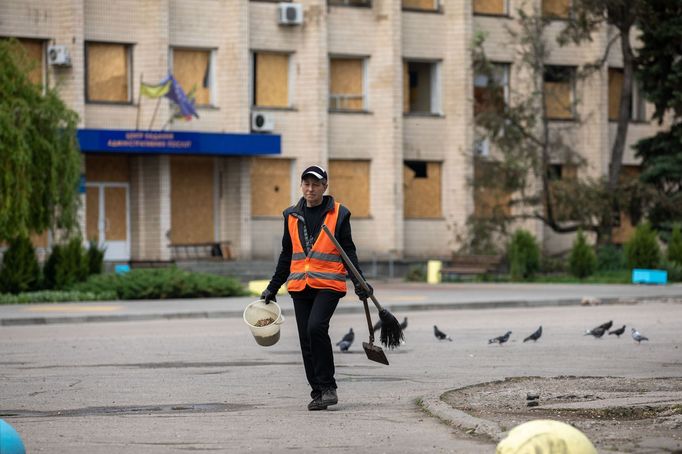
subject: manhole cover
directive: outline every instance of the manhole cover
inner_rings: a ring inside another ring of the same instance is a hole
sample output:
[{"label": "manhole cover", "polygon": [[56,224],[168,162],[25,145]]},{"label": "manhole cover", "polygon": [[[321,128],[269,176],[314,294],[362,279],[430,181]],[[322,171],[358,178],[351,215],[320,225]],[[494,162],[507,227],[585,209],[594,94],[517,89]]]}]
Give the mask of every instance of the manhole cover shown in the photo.
[{"label": "manhole cover", "polygon": [[[524,422],[536,419],[552,419],[570,423],[585,433],[600,451],[636,452],[641,453],[668,452],[682,452],[682,378],[556,377],[552,378],[530,377],[520,377],[475,385],[451,391],[442,396],[443,401],[456,408],[483,419],[494,421],[507,431]],[[539,398],[530,400],[534,395]]]}]

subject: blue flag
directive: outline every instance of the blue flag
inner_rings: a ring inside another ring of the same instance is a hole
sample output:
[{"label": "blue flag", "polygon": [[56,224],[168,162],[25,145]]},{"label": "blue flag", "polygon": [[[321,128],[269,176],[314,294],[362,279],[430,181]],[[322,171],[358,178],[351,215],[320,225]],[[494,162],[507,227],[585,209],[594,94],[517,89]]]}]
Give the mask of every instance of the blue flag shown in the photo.
[{"label": "blue flag", "polygon": [[191,120],[192,116],[199,118],[194,106],[194,104],[186,95],[179,84],[171,74],[167,77],[170,81],[170,88],[165,96],[175,103],[178,107],[182,116],[187,120]]}]

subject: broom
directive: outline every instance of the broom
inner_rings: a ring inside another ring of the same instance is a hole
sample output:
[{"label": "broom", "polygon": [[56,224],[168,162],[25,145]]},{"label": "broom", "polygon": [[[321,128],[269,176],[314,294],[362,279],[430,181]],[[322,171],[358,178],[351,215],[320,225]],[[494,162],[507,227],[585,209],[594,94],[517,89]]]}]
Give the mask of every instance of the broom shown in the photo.
[{"label": "broom", "polygon": [[[384,308],[380,304],[374,295],[371,293],[370,298],[379,312],[379,316],[382,323],[380,336],[380,340],[382,344],[390,349],[398,347],[404,338],[403,331],[397,318]],[[333,243],[341,255],[346,265],[355,277],[358,282],[368,294],[370,290],[365,280],[352,263],[346,253],[333,235],[323,223],[322,228]]]}]

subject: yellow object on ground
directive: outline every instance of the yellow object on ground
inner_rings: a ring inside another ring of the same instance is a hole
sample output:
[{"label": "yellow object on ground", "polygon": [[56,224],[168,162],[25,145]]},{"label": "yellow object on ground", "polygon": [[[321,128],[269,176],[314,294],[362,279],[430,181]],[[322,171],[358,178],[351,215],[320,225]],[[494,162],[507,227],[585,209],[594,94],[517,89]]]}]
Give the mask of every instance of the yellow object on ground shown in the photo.
[{"label": "yellow object on ground", "polygon": [[[249,281],[248,286],[249,291],[252,292],[253,295],[260,296],[265,289],[266,289],[268,284],[269,284],[269,280],[252,280],[254,281]],[[282,286],[279,290],[277,294],[282,295],[286,294],[286,286]]]},{"label": "yellow object on ground", "polygon": [[597,451],[591,442],[582,432],[570,425],[562,422],[551,420],[534,420],[522,424],[512,429],[506,438],[497,445],[496,454],[597,454]]},{"label": "yellow object on ground", "polygon": [[437,260],[430,260],[427,264],[427,282],[430,284],[436,284],[441,282],[441,273],[440,273],[442,266],[442,262]]}]

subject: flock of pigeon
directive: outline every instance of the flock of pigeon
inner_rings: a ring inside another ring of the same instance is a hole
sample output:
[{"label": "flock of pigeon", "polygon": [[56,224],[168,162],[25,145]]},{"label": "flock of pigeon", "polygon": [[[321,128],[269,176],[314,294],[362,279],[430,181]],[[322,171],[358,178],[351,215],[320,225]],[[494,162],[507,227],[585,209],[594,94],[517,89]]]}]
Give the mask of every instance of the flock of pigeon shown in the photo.
[{"label": "flock of pigeon", "polygon": [[[609,335],[615,335],[619,338],[625,331],[626,325],[616,329],[611,330],[613,323],[611,320],[592,329],[586,330],[585,335],[590,335],[596,338],[602,338],[606,332]],[[355,336],[352,327],[337,344],[341,352],[347,352],[354,340]],[[488,340],[488,344],[497,344],[502,345],[507,342],[510,338],[512,331],[508,331],[503,335]],[[453,341],[451,337],[439,329],[434,324],[434,336],[440,341],[446,340]],[[638,343],[650,340],[634,328],[631,328],[631,336]],[[523,340],[524,343],[531,340],[535,342],[542,336],[542,325],[537,330],[532,333]],[[381,321],[378,321],[373,328],[376,333],[381,327]],[[406,316],[401,324],[403,330],[407,329],[407,318]]]}]

